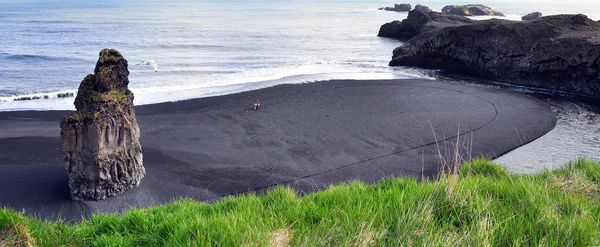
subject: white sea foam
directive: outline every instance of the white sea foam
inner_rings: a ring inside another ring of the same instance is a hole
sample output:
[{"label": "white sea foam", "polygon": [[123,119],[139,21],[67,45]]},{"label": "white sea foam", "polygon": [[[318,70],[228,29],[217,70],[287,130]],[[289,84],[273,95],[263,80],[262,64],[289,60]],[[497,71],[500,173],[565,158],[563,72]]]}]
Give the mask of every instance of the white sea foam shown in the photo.
[{"label": "white sea foam", "polygon": [[17,95],[7,96],[1,96],[0,98],[0,102],[10,102],[29,101],[33,101],[39,104],[40,104],[40,101],[45,100],[60,98],[59,95],[66,95],[64,94],[68,95],[61,98],[71,98],[75,97],[77,92],[75,91],[55,91],[57,92],[39,93],[21,94]]},{"label": "white sea foam", "polygon": [[[251,90],[282,84],[290,84],[307,83],[324,80],[347,79],[405,79],[412,78],[433,79],[425,70],[413,69],[402,69],[394,68],[391,72],[386,70],[377,70],[367,73],[359,69],[349,70],[339,70],[333,74],[330,69],[320,67],[317,64],[292,67],[276,70],[272,69],[250,70],[242,73],[208,81],[191,83],[187,82],[173,83],[166,85],[143,87],[132,86],[131,89],[135,96],[135,105],[141,105],[162,102],[186,100],[194,98],[215,96]],[[41,94],[30,94],[0,98],[4,103],[0,104],[0,111],[39,110],[74,110],[73,100],[77,93],[71,90]],[[57,98],[58,93],[74,93],[73,97],[65,98]],[[15,98],[28,97],[32,98],[37,96],[39,99],[15,101]],[[339,68],[344,65],[335,65]]]}]

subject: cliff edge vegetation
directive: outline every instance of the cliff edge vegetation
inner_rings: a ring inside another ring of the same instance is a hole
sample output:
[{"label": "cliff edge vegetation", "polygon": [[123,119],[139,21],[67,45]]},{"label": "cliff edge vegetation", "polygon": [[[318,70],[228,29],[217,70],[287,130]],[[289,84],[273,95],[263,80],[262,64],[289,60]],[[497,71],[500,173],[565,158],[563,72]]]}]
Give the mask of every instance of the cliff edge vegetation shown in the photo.
[{"label": "cliff edge vegetation", "polygon": [[435,181],[418,181],[412,177],[391,178],[372,185],[355,182],[330,187],[329,189],[301,197],[291,189],[280,187],[260,196],[252,195],[232,197],[213,204],[202,203],[191,200],[178,201],[167,205],[145,209],[132,209],[121,215],[96,215],[77,223],[43,222],[8,209],[0,209],[0,246],[391,246],[587,246],[600,244],[600,163],[587,160],[575,161],[559,169],[534,175],[509,174],[503,167],[488,160],[477,159],[466,164],[460,170]]}]

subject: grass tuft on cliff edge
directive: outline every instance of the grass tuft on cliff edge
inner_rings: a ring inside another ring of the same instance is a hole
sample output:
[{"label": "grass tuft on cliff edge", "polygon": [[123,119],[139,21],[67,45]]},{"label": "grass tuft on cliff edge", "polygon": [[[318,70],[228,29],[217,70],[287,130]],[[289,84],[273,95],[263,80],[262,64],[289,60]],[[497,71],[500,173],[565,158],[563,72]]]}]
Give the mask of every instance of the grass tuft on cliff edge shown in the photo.
[{"label": "grass tuft on cliff edge", "polygon": [[466,246],[581,246],[600,245],[600,162],[581,160],[569,163],[563,168],[534,175],[509,174],[503,167],[488,160],[478,159],[464,165],[457,173],[442,177],[439,181],[419,182],[412,178],[391,178],[372,185],[355,182],[330,187],[326,190],[300,197],[292,189],[281,187],[261,196],[254,195],[233,197],[214,204],[209,204],[186,200],[147,209],[132,209],[122,215],[96,215],[77,224],[58,222],[43,222],[8,209],[0,209],[0,246],[85,246],[322,246]]},{"label": "grass tuft on cliff edge", "polygon": [[109,56],[122,57],[122,55],[118,50],[114,49],[111,49],[105,48],[101,50],[99,54],[100,57],[105,56]]}]

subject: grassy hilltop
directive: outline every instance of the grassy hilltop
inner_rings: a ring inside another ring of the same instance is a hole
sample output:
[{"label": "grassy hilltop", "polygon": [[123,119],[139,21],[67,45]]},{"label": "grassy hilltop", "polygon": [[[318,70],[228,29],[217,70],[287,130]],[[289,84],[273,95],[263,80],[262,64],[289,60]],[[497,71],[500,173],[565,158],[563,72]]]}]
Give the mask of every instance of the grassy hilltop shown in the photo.
[{"label": "grassy hilltop", "polygon": [[253,195],[233,197],[214,204],[209,204],[186,200],[147,209],[132,209],[122,215],[96,215],[79,223],[43,222],[8,209],[0,209],[0,246],[289,246],[550,246],[581,246],[600,245],[600,162],[581,160],[568,164],[563,168],[534,175],[509,174],[502,166],[481,159],[467,163],[456,173],[445,176],[437,181],[419,182],[412,178],[391,178],[372,185],[355,182],[330,187],[329,189],[301,197],[289,188],[278,188],[262,196]]}]

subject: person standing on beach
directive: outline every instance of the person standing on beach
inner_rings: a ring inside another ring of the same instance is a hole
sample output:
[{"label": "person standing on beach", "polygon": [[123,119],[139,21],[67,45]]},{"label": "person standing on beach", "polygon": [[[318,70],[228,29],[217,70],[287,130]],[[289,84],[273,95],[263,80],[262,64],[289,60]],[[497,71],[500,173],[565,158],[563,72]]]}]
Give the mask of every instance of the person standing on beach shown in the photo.
[{"label": "person standing on beach", "polygon": [[260,106],[260,102],[261,101],[257,100],[256,101],[254,104],[253,110],[259,110]]}]

